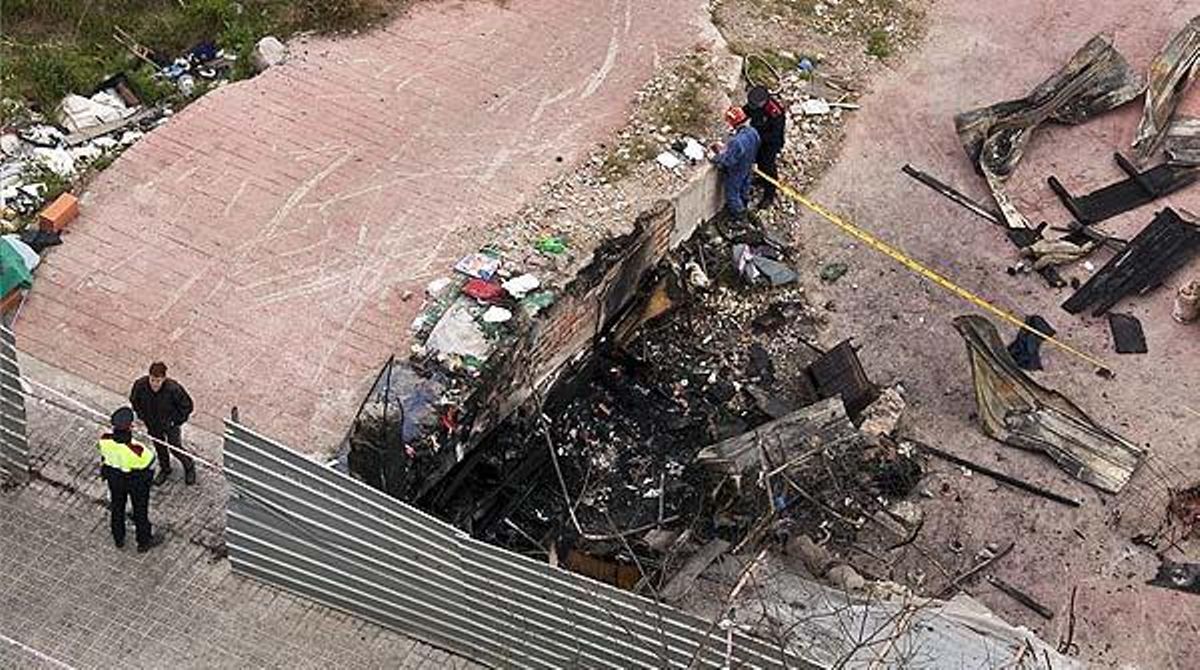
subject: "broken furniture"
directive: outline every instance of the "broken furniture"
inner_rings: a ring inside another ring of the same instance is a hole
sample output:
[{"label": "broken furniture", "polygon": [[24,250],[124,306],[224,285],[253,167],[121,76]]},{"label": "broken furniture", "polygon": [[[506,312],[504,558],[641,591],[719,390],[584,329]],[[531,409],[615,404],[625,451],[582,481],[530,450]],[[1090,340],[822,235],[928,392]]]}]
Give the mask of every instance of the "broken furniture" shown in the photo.
[{"label": "broken furniture", "polygon": [[1171,117],[1200,67],[1200,17],[1195,17],[1171,39],[1150,65],[1143,116],[1136,131],[1133,144],[1138,160],[1143,161],[1150,157],[1162,142],[1169,126]]},{"label": "broken furniture", "polygon": [[1037,384],[1020,369],[1003,344],[994,325],[984,317],[973,315],[955,317],[953,323],[967,345],[981,426],[986,435],[1015,447],[1047,454],[1063,469],[1074,477],[1105,491],[1115,493],[1121,490],[1145,457],[1145,451],[1119,435],[1100,426],[1065,396]]},{"label": "broken furniture", "polygon": [[841,397],[847,413],[854,418],[877,398],[880,391],[868,378],[851,340],[846,339],[822,355],[807,368],[806,372],[820,398]]},{"label": "broken furniture", "polygon": [[1127,211],[1137,208],[1191,184],[1200,178],[1200,171],[1192,167],[1163,163],[1142,173],[1117,151],[1114,158],[1119,167],[1128,175],[1128,179],[1108,185],[1084,196],[1073,196],[1054,175],[1047,179],[1049,185],[1077,222],[1085,226],[1097,223]]},{"label": "broken furniture", "polygon": [[1062,305],[1063,309],[1072,314],[1077,314],[1091,308],[1093,316],[1100,316],[1126,296],[1147,291],[1158,285],[1187,262],[1200,248],[1200,227],[1185,220],[1169,207],[1158,213],[1152,222],[1132,239],[1124,250],[1113,257]]},{"label": "broken furniture", "polygon": [[1034,229],[1008,196],[1004,184],[1015,168],[1033,134],[1041,124],[1049,121],[1075,125],[1136,98],[1144,89],[1143,80],[1114,47],[1108,37],[1098,34],[1074,54],[1064,67],[1038,86],[1026,97],[964,112],[955,117],[956,131],[968,156],[983,174],[1009,228]]}]

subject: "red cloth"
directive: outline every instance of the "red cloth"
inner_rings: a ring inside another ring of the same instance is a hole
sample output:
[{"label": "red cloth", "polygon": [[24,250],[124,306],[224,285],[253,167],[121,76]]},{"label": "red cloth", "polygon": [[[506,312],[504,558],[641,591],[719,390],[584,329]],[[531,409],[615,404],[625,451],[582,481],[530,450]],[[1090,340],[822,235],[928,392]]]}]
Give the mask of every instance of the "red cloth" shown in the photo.
[{"label": "red cloth", "polygon": [[469,296],[477,299],[490,302],[498,300],[504,297],[505,293],[504,289],[498,284],[478,279],[470,279],[463,288],[463,292]]}]

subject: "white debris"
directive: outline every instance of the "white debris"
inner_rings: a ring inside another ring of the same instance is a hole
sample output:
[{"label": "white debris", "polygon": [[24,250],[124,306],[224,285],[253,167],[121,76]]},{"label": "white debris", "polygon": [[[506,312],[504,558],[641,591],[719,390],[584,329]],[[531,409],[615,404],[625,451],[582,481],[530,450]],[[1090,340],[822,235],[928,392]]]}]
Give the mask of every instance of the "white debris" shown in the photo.
[{"label": "white debris", "polygon": [[512,312],[505,308],[497,306],[491,306],[486,310],[482,316],[482,320],[487,323],[502,323],[506,322],[512,318]]},{"label": "white debris", "polygon": [[684,155],[690,160],[698,162],[704,160],[707,154],[705,147],[694,138],[688,137],[685,141],[685,147],[683,151]]},{"label": "white debris", "polygon": [[0,152],[7,156],[15,156],[20,152],[21,146],[20,139],[14,134],[9,133],[0,136]]},{"label": "white debris", "polygon": [[668,169],[674,169],[682,165],[682,161],[672,152],[667,151],[662,153],[657,156],[656,160],[659,164]]},{"label": "white debris", "polygon": [[504,282],[502,285],[505,291],[515,298],[520,299],[530,292],[538,288],[542,284],[536,276],[526,273]]},{"label": "white debris", "polygon": [[[128,114],[128,110],[121,101],[113,96],[108,96],[101,93],[91,99],[72,94],[65,97],[58,109],[58,117],[63,127],[72,132],[76,132],[95,126],[120,120]],[[106,102],[97,102],[95,98],[99,98]],[[108,103],[114,101],[117,107]]]},{"label": "white debris", "polygon": [[286,46],[273,36],[268,36],[259,40],[251,55],[251,61],[256,71],[261,72],[271,67],[284,62],[288,56]]},{"label": "white debris", "polygon": [[33,152],[34,160],[59,176],[68,179],[74,176],[76,172],[74,161],[69,151],[57,148],[36,147]]},{"label": "white debris", "polygon": [[486,359],[492,350],[492,345],[484,335],[470,310],[473,301],[465,301],[460,299],[447,310],[434,326],[425,343],[426,348],[431,351],[446,355],[472,356],[478,359]]},{"label": "white debris", "polygon": [[803,101],[800,106],[801,111],[804,115],[809,116],[825,115],[831,112],[832,108],[828,102],[822,98],[814,98]]}]

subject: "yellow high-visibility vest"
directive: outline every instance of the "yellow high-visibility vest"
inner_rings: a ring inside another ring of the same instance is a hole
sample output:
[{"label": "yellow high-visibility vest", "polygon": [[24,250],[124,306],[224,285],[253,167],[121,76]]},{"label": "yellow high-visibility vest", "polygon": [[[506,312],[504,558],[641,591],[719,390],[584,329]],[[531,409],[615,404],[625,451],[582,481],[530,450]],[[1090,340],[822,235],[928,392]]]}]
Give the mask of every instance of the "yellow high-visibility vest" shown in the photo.
[{"label": "yellow high-visibility vest", "polygon": [[110,467],[126,473],[147,469],[152,465],[155,459],[155,450],[134,443],[134,445],[141,447],[139,454],[128,445],[121,443],[109,438],[101,438],[97,444],[104,464]]}]

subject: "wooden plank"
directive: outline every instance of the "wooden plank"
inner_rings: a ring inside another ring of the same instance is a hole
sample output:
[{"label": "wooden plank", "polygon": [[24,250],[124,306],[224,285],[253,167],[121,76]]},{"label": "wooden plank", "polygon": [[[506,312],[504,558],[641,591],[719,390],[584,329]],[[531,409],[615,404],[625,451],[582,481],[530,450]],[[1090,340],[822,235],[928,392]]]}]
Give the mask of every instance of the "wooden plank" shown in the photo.
[{"label": "wooden plank", "polygon": [[[841,443],[858,437],[857,430],[849,420],[841,397],[833,397],[818,402],[790,413],[778,419],[764,424],[755,429],[709,446],[698,452],[697,460],[711,470],[736,475],[765,466],[768,471],[793,461],[805,453]],[[762,456],[764,452],[769,463],[762,464]]]},{"label": "wooden plank", "polygon": [[675,573],[659,593],[660,599],[668,603],[676,602],[688,593],[695,582],[708,566],[728,550],[730,543],[720,539],[714,539],[704,545],[701,549],[691,556],[679,571]]}]

